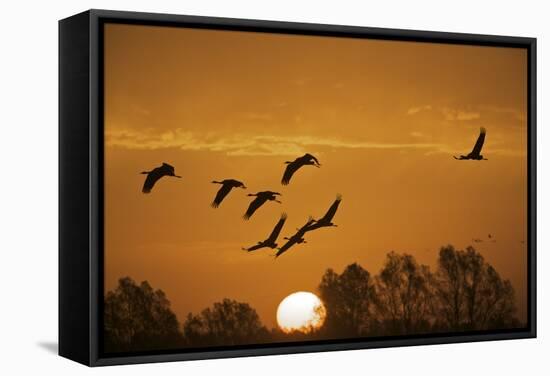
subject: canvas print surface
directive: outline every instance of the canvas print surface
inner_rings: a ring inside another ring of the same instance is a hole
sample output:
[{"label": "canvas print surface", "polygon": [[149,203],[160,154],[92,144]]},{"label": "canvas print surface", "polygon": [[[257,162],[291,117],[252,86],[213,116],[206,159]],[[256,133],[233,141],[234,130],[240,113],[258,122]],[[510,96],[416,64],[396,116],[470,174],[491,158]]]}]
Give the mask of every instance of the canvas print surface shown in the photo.
[{"label": "canvas print surface", "polygon": [[527,50],[516,48],[361,39],[107,23],[104,30],[104,253],[103,349],[107,354],[246,346],[313,341],[366,339],[509,330],[527,326]]}]

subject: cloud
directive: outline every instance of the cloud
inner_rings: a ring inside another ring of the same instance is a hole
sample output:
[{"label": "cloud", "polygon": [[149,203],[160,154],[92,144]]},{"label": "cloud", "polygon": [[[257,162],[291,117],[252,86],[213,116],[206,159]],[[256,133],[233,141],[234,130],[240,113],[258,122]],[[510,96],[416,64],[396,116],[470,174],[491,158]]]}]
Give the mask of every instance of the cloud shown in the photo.
[{"label": "cloud", "polygon": [[[437,109],[447,121],[470,121],[480,119],[482,115],[492,116],[492,114],[505,114],[509,115],[514,119],[521,122],[526,122],[526,115],[524,111],[521,111],[515,108],[490,105],[480,105],[478,106],[474,106],[467,110],[448,107],[441,107]],[[407,115],[415,115],[423,111],[427,111],[435,108],[431,105],[425,105],[408,108]]]},{"label": "cloud", "polygon": [[422,111],[425,111],[433,109],[431,105],[423,105],[425,106],[420,106],[408,108],[407,115],[414,115]]},{"label": "cloud", "polygon": [[459,110],[445,107],[441,110],[446,120],[451,121],[467,121],[479,119],[481,116],[479,112],[475,111],[467,111]]},{"label": "cloud", "polygon": [[169,148],[178,148],[182,150],[197,151],[207,151],[222,152],[231,156],[253,155],[260,156],[291,156],[304,153],[308,150],[323,147],[343,149],[397,149],[401,150],[412,149],[438,149],[443,145],[433,143],[365,142],[332,138],[327,138],[308,136],[288,136],[239,134],[239,135],[216,136],[191,132],[180,129],[164,132],[156,132],[152,129],[141,131],[130,129],[116,129],[110,128],[106,133],[106,146],[140,150],[153,150]]},{"label": "cloud", "polygon": [[511,115],[514,119],[519,121],[524,122],[527,120],[526,114],[522,111],[520,111],[514,108],[485,105],[480,107],[482,110],[494,112],[494,113],[505,114]]}]

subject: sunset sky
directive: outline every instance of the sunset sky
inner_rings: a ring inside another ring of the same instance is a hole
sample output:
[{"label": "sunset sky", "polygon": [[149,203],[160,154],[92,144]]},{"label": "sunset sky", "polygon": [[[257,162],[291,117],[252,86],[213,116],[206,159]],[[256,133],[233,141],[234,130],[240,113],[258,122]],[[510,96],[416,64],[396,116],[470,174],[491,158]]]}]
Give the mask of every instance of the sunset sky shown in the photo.
[{"label": "sunset sky", "polygon": [[[434,271],[440,246],[451,244],[460,249],[472,244],[503,277],[511,280],[516,291],[519,319],[526,320],[527,252],[527,54],[525,49],[452,45],[145,26],[107,24],[105,34],[105,287],[112,290],[120,277],[129,276],[139,282],[145,280],[166,293],[181,323],[189,312],[195,313],[226,297],[251,304],[268,327],[275,326],[277,306],[285,296],[297,291],[315,291],[325,270],[329,267],[340,273],[345,266],[356,261],[373,275],[378,273],[389,251],[410,253]],[[249,254],[240,249],[267,238],[283,211],[289,215],[281,236],[289,236],[312,215],[317,218],[323,215],[339,192],[344,197],[334,221],[339,227],[320,229],[307,234],[307,244],[296,245],[275,261],[269,248]],[[159,166],[164,162],[172,164],[182,179],[162,178],[148,196],[140,192],[145,176],[138,173]],[[265,203],[248,222],[241,219],[251,199],[246,194],[264,190],[281,191],[283,204]],[[302,167],[287,187],[279,184],[286,164],[308,151],[319,158],[322,168]],[[209,182],[228,178],[242,180],[249,189],[232,191],[217,210],[209,206],[220,186]],[[488,131],[483,153],[488,161],[457,161],[451,156],[470,153],[482,125]]]}]

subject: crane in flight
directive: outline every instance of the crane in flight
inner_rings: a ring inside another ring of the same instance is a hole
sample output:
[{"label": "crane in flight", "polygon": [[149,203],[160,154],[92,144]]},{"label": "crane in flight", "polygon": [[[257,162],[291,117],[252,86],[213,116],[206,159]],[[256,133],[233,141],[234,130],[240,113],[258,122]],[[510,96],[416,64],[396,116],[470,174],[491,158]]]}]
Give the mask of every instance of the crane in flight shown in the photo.
[{"label": "crane in flight", "polygon": [[228,195],[233,188],[239,188],[246,189],[246,186],[241,182],[237,180],[233,179],[227,179],[220,181],[212,181],[213,184],[220,184],[222,185],[216,194],[215,198],[211,204],[212,207],[215,208],[219,207],[224,198]]},{"label": "crane in flight", "polygon": [[302,227],[298,229],[296,233],[289,238],[287,237],[283,238],[288,241],[281,247],[280,247],[275,255],[275,259],[281,255],[286,252],[289,248],[296,244],[307,243],[304,237],[305,233],[308,231],[308,227],[312,225],[316,221],[311,217],[309,217],[307,222]]},{"label": "crane in flight", "polygon": [[259,242],[255,245],[248,248],[241,248],[249,252],[268,247],[273,249],[277,247],[278,244],[276,242],[287,218],[286,213],[283,213],[267,239]]},{"label": "crane in flight", "polygon": [[486,135],[486,130],[483,126],[482,128],[481,126],[479,135],[477,140],[471,152],[467,155],[460,155],[459,157],[453,156],[455,159],[460,160],[487,160],[481,153],[485,139]]},{"label": "crane in flight", "polygon": [[181,176],[175,175],[175,171],[174,167],[164,162],[160,167],[157,167],[150,171],[144,171],[140,174],[146,174],[147,176],[142,189],[142,193],[150,193],[153,187],[159,179],[165,176],[170,176],[172,177],[181,178]]},{"label": "crane in flight", "polygon": [[250,218],[258,208],[262,206],[265,202],[270,201],[274,201],[281,204],[281,201],[277,200],[277,196],[281,196],[281,194],[277,192],[269,191],[263,191],[253,194],[249,194],[246,196],[254,196],[256,197],[250,204],[248,208],[243,217],[246,220],[250,219]]},{"label": "crane in flight", "polygon": [[338,193],[335,200],[325,214],[321,219],[317,220],[308,227],[305,231],[310,231],[324,227],[337,227],[337,225],[332,222],[333,218],[335,215],[342,200],[342,196]]},{"label": "crane in flight", "polygon": [[287,166],[284,172],[281,182],[282,185],[288,185],[294,173],[303,166],[308,165],[312,165],[316,167],[320,167],[321,166],[319,162],[316,157],[308,153],[302,156],[297,158],[293,161],[286,161]]}]

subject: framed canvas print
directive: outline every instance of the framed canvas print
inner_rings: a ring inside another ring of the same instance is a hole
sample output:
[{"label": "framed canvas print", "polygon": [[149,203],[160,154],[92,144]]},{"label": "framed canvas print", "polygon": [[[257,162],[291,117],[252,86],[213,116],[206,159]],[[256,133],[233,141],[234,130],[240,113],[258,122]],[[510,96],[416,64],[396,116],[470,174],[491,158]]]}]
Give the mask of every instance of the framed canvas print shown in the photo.
[{"label": "framed canvas print", "polygon": [[506,339],[535,337],[535,212],[536,40],[532,38],[447,33],[94,10],[59,21],[60,124],[59,353],[88,366]]}]

